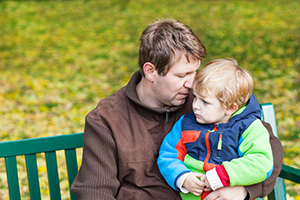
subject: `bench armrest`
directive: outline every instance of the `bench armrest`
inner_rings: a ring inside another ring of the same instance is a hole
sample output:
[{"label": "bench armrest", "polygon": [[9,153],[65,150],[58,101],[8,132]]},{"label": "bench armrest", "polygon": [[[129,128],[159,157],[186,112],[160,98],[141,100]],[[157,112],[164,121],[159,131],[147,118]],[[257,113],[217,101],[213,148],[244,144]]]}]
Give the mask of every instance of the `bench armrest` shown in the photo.
[{"label": "bench armrest", "polygon": [[292,181],[296,183],[300,183],[300,169],[298,169],[282,164],[281,172],[280,173],[279,177],[281,177],[288,180]]}]

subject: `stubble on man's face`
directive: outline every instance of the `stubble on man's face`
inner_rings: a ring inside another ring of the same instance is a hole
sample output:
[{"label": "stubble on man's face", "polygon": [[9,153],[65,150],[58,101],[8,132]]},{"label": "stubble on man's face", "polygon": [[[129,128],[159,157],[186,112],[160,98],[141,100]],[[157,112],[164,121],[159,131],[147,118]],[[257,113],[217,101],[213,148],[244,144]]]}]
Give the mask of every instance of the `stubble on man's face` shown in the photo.
[{"label": "stubble on man's face", "polygon": [[153,79],[152,88],[152,93],[157,106],[161,108],[163,107],[178,106],[182,105],[186,102],[192,88],[193,82],[197,71],[200,66],[201,62],[200,60],[188,59],[182,54],[181,54],[179,59],[172,65],[168,72],[164,76],[160,75],[156,72]]}]

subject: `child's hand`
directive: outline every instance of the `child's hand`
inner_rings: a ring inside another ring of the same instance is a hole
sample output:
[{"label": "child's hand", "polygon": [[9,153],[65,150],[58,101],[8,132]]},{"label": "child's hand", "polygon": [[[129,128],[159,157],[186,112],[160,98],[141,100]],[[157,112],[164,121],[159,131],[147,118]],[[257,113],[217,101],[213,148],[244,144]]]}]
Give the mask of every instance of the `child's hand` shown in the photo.
[{"label": "child's hand", "polygon": [[204,177],[206,176],[200,173],[190,173],[185,180],[183,184],[184,187],[190,192],[196,196],[200,196],[202,193],[205,186],[205,183],[199,180],[198,178],[199,176],[202,180],[202,177]]},{"label": "child's hand", "polygon": [[201,177],[201,181],[204,182],[205,186],[204,191],[212,191],[212,189],[210,185],[206,176],[202,176],[204,177]]}]

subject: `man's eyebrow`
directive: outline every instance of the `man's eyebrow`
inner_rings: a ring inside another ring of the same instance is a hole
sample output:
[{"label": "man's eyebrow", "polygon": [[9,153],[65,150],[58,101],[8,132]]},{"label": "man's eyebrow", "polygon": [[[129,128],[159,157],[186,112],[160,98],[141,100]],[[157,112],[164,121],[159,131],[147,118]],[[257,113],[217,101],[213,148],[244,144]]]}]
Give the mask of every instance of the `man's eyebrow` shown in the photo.
[{"label": "man's eyebrow", "polygon": [[183,72],[175,72],[174,75],[185,75],[189,73]]},{"label": "man's eyebrow", "polygon": [[189,74],[197,72],[195,71],[189,71],[185,72],[176,72],[173,74]]}]

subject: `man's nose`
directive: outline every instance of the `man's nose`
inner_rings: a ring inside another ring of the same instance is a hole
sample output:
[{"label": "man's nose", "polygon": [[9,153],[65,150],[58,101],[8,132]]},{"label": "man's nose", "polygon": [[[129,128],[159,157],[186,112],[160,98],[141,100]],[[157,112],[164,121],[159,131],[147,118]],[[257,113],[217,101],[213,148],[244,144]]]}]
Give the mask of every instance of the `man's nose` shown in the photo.
[{"label": "man's nose", "polygon": [[184,87],[191,89],[193,85],[194,77],[196,76],[192,75],[191,76],[190,75],[184,84]]}]

